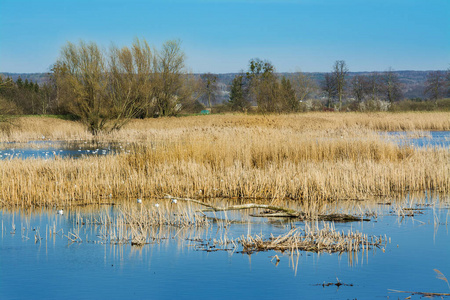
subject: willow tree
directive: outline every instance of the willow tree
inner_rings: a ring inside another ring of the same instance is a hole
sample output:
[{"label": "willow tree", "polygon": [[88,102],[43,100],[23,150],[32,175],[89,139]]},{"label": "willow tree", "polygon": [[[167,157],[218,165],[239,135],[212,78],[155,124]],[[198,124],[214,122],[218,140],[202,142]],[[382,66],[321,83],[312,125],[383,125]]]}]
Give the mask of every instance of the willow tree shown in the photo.
[{"label": "willow tree", "polygon": [[148,44],[144,39],[141,43],[137,38],[129,49],[129,47],[118,48],[115,46],[110,47],[109,60],[109,85],[108,96],[111,104],[112,112],[112,117],[114,118],[113,129],[117,129],[124,125],[127,121],[138,116],[146,115],[152,96],[153,56]]},{"label": "willow tree", "polygon": [[87,43],[80,41],[79,46],[69,42],[62,48],[60,57],[53,69],[53,75],[55,79],[58,91],[58,96],[66,109],[79,118],[89,129],[94,135],[105,128],[108,122],[112,117],[111,105],[107,96],[108,88],[108,74],[106,66],[104,54],[94,42]]},{"label": "willow tree", "polygon": [[151,92],[151,81],[153,61],[152,53],[146,41],[140,42],[137,38],[130,48],[126,47],[120,48],[112,46],[108,52],[102,51],[95,42],[86,43],[82,41],[77,45],[69,42],[62,48],[60,57],[53,68],[53,76],[56,84],[58,101],[70,112],[80,119],[94,135],[102,131],[108,131],[121,128],[128,120],[138,115],[149,104]]},{"label": "willow tree", "polygon": [[181,102],[183,102],[187,96],[183,92],[184,75],[186,75],[184,62],[185,60],[185,56],[180,46],[180,41],[176,40],[172,40],[164,43],[161,50],[154,56],[153,64],[154,69],[152,83],[152,91],[153,99],[152,105],[154,106],[155,112],[158,116],[167,116],[174,115],[181,107]]}]

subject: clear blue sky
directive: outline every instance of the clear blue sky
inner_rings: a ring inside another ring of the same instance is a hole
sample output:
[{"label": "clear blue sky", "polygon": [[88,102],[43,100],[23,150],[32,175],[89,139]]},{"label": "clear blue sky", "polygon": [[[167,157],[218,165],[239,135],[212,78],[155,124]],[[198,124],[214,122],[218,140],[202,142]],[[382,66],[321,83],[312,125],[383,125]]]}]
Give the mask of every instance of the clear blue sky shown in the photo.
[{"label": "clear blue sky", "polygon": [[450,0],[233,0],[229,1],[213,0],[128,0],[124,1],[90,0],[0,0],[0,72],[46,72],[59,56],[60,48],[67,42],[94,41],[107,48],[112,41],[119,46],[130,45],[135,37],[144,38],[153,46],[158,47],[165,41],[171,39],[180,39],[187,58],[187,64],[193,72],[208,72],[219,73],[236,72],[247,68],[249,59],[256,57],[271,60],[279,72],[302,71],[329,71],[335,60],[345,60],[351,71],[383,71],[391,67],[395,70],[426,70],[447,69],[450,65]]}]

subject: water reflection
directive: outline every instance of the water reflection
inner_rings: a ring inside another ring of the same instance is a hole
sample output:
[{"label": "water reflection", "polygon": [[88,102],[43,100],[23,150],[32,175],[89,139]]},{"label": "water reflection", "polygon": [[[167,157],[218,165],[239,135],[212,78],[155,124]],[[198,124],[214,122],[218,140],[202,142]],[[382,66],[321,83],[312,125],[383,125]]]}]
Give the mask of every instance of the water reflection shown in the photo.
[{"label": "water reflection", "polygon": [[[255,253],[251,255],[241,254],[224,242],[250,234],[279,236],[293,227],[303,228],[306,223],[272,219],[271,223],[265,219],[249,217],[247,212],[230,212],[226,215],[216,215],[219,219],[243,221],[234,223],[214,222],[202,227],[152,226],[148,233],[150,243],[143,246],[133,246],[129,243],[117,244],[106,241],[101,237],[117,220],[122,202],[112,206],[94,206],[67,208],[64,215],[57,215],[56,209],[18,210],[1,210],[0,271],[0,298],[60,298],[60,294],[73,290],[73,281],[84,288],[64,298],[90,298],[107,297],[113,299],[132,297],[165,299],[209,297],[213,294],[215,298],[244,297],[270,299],[282,297],[327,298],[345,298],[385,297],[389,295],[388,289],[446,292],[446,283],[436,279],[433,270],[438,269],[448,277],[450,273],[450,259],[447,252],[450,247],[449,230],[449,197],[445,195],[413,195],[405,197],[370,201],[333,203],[323,207],[322,211],[342,211],[377,212],[371,222],[335,223],[336,230],[351,231],[357,230],[369,235],[385,235],[392,240],[385,249],[377,248],[365,251],[336,254],[295,251],[294,255],[272,251]],[[206,252],[201,244],[213,245],[215,241],[222,241],[227,251]],[[322,282],[336,282],[336,276],[342,282],[353,285],[338,288],[322,286]],[[420,208],[422,213],[411,216],[400,214],[399,209]],[[80,237],[80,242],[69,241],[70,232]],[[322,227],[324,222],[311,222],[310,227]],[[151,200],[143,200],[145,206],[154,207]],[[126,204],[140,209],[135,202]],[[106,225],[105,216],[109,216],[111,222]],[[272,259],[277,254],[279,262]],[[50,286],[48,282],[60,282]],[[291,207],[296,205],[287,202]]]},{"label": "water reflection", "polygon": [[0,143],[0,159],[11,159],[16,158],[27,159],[31,158],[40,159],[54,159],[55,157],[68,158],[79,158],[89,156],[100,156],[125,152],[129,152],[130,147],[131,147],[129,143],[124,144],[118,143],[102,143],[94,141],[32,141],[27,143]]},{"label": "water reflection", "polygon": [[415,131],[413,132],[387,132],[386,138],[394,141],[401,145],[409,145],[419,147],[439,147],[450,148],[450,131]]}]

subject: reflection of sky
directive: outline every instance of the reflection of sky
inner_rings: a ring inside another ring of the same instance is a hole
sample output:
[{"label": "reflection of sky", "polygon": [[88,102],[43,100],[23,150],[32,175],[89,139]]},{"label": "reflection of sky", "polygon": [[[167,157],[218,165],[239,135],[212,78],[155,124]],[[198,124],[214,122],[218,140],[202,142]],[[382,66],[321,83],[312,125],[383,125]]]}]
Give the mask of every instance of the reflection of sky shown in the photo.
[{"label": "reflection of sky", "polygon": [[[68,244],[67,233],[73,230],[75,215],[68,210],[62,217],[54,211],[26,216],[15,213],[16,235],[11,235],[12,214],[5,212],[1,214],[3,229],[0,244],[0,298],[40,298],[53,299],[90,298],[127,299],[131,297],[138,299],[149,298],[161,299],[242,298],[272,299],[277,298],[333,298],[337,299],[403,297],[389,294],[388,289],[428,292],[449,292],[446,283],[436,278],[433,269],[438,269],[450,278],[450,241],[448,229],[444,224],[434,227],[434,220],[444,223],[448,221],[449,210],[425,207],[424,214],[402,219],[389,213],[393,207],[385,206],[379,208],[379,217],[372,222],[336,224],[336,228],[346,232],[350,229],[377,236],[386,234],[391,240],[384,254],[381,249],[371,250],[366,254],[358,253],[350,265],[347,254],[317,254],[302,252],[291,261],[288,255],[275,252],[261,252],[250,255],[219,251],[210,253],[195,250],[195,242],[184,239],[198,237],[219,238],[221,229],[213,228],[209,230],[198,229],[179,231],[176,227],[158,233],[167,238],[141,248],[94,243]],[[251,234],[262,234],[267,238],[271,232],[277,235],[290,230],[280,223],[265,225],[259,222],[251,226]],[[229,239],[248,234],[249,224],[231,224],[227,233]],[[83,240],[100,241],[96,236],[100,231],[99,227],[82,227],[78,233]],[[343,282],[355,286],[330,287],[314,286],[326,282],[336,282],[336,277]],[[65,230],[52,238],[45,238],[45,233],[54,223],[57,230]],[[38,229],[44,238],[40,243],[35,244],[33,228]],[[281,260],[277,267],[271,262],[271,256],[277,254]],[[298,222],[297,227],[305,226]]]},{"label": "reflection of sky", "polygon": [[93,145],[81,143],[81,144],[57,141],[47,141],[33,142],[24,144],[22,143],[12,143],[2,144],[0,150],[0,159],[4,159],[21,158],[25,159],[30,158],[40,158],[49,159],[54,158],[57,156],[62,158],[66,157],[77,158],[94,155],[105,155],[123,151],[122,146],[105,146]]},{"label": "reflection of sky", "polygon": [[432,131],[427,133],[424,137],[410,137],[408,132],[389,132],[388,135],[391,139],[392,138],[401,145],[413,145],[419,147],[429,147],[427,146],[433,147],[437,146],[446,147],[450,147],[450,131]]}]

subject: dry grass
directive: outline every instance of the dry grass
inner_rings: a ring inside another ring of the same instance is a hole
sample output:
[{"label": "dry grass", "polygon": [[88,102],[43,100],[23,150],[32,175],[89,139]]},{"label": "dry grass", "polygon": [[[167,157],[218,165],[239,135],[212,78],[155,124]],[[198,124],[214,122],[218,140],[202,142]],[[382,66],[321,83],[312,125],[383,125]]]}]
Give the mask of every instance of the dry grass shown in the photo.
[{"label": "dry grass", "polygon": [[359,232],[350,230],[346,233],[337,231],[332,223],[324,223],[322,229],[311,227],[306,224],[305,229],[293,229],[286,233],[276,237],[272,236],[266,240],[261,236],[244,236],[237,240],[242,246],[245,253],[274,250],[283,252],[288,250],[292,254],[299,251],[320,252],[326,252],[330,253],[339,252],[350,252],[367,251],[373,247],[384,248],[387,242],[386,238],[381,237],[368,236]]},{"label": "dry grass", "polygon": [[[138,120],[133,120],[120,131],[109,134],[101,135],[96,139],[107,140],[149,141],[162,130],[187,130],[207,128],[223,128],[286,129],[298,132],[321,131],[327,130],[337,134],[343,129],[364,129],[382,131],[445,130],[450,130],[450,121],[449,114],[445,112],[419,112],[397,113],[318,113],[311,113],[284,115],[216,115]],[[80,123],[72,121],[66,121],[53,118],[39,117],[22,117],[14,120],[14,125],[3,128],[0,132],[0,142],[40,140],[44,137],[53,140],[83,140],[94,138]]]},{"label": "dry grass", "polygon": [[[314,211],[326,200],[363,199],[409,192],[430,190],[448,193],[450,186],[450,154],[448,149],[417,149],[410,147],[400,147],[384,139],[371,129],[450,129],[448,114],[436,113],[376,114],[336,113],[313,113],[297,115],[245,116],[241,115],[205,116],[151,120],[134,120],[122,131],[98,137],[101,141],[111,140],[135,143],[131,152],[112,156],[89,157],[81,159],[29,160],[0,160],[0,205],[19,207],[48,206],[70,206],[85,203],[107,203],[121,199],[135,199],[139,197],[160,198],[167,194],[177,197],[204,198],[222,197],[227,198],[269,199],[273,204],[287,198],[310,207],[307,211]],[[45,138],[70,140],[88,138],[89,134],[82,130],[77,123],[46,118],[29,118],[18,120],[23,123],[20,132],[10,132],[8,137],[3,136],[0,140],[22,140],[38,138],[45,132]]]}]

